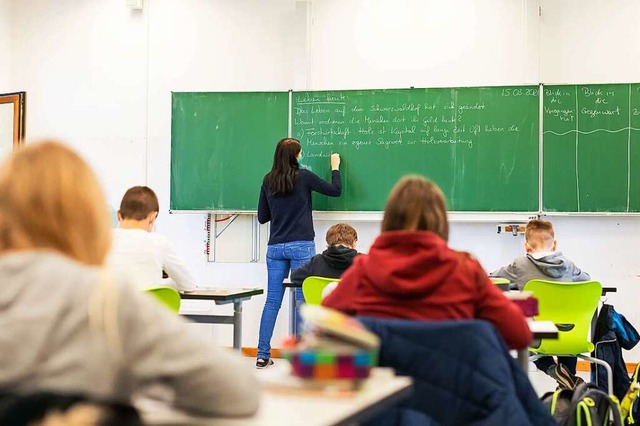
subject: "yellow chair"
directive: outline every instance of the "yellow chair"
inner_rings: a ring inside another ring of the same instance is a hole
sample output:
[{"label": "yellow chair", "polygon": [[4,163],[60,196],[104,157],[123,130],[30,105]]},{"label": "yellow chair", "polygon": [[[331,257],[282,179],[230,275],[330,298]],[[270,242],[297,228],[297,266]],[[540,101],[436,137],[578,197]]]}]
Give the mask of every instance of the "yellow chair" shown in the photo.
[{"label": "yellow chair", "polygon": [[150,294],[173,312],[176,313],[178,312],[180,308],[181,300],[179,292],[172,287],[166,286],[159,286],[146,289],[145,291]]},{"label": "yellow chair", "polygon": [[589,340],[589,336],[591,320],[596,309],[602,292],[602,285],[596,281],[574,282],[557,282],[541,280],[529,280],[524,287],[524,291],[530,291],[538,301],[539,315],[534,319],[552,321],[558,329],[558,339],[542,339],[539,346],[529,350],[537,355],[533,359],[543,356],[574,356],[604,367],[607,373],[608,394],[613,394],[613,383],[612,370],[608,363],[582,354],[593,352],[594,346]]},{"label": "yellow chair", "polygon": [[324,289],[328,285],[333,282],[338,282],[341,280],[338,278],[331,278],[314,276],[310,276],[305,279],[302,284],[302,289],[305,301],[305,303],[313,305],[320,305],[322,301],[322,293]]}]

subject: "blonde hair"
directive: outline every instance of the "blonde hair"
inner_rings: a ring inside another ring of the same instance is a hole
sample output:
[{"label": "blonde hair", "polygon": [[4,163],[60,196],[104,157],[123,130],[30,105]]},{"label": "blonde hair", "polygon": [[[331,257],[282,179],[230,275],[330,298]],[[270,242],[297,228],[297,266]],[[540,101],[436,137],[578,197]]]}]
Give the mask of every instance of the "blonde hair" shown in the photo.
[{"label": "blonde hair", "polygon": [[382,232],[398,230],[423,231],[430,231],[436,233],[444,240],[448,240],[449,229],[445,199],[443,193],[436,184],[418,175],[410,175],[402,178],[393,188],[386,205],[381,228]]},{"label": "blonde hair", "polygon": [[525,231],[525,240],[530,247],[535,250],[542,250],[540,249],[550,250],[555,239],[555,235],[552,223],[547,221],[535,219],[528,222]]},{"label": "blonde hair", "polygon": [[53,141],[45,141],[20,148],[12,154],[0,169],[0,252],[30,249],[51,249],[85,264],[97,266],[103,265],[111,245],[110,217],[102,189],[96,177],[86,162],[70,148]]}]

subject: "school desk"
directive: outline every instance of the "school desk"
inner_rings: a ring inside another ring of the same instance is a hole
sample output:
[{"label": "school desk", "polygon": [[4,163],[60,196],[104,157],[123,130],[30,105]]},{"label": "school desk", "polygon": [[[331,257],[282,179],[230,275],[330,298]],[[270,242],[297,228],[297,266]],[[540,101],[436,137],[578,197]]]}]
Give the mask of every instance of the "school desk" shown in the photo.
[{"label": "school desk", "polygon": [[181,311],[179,314],[197,323],[220,324],[233,324],[233,347],[237,350],[241,350],[242,340],[242,303],[253,296],[263,294],[263,289],[259,288],[230,288],[228,289],[200,289],[193,291],[180,292],[181,299],[186,300],[200,300],[213,301],[217,305],[233,304],[233,315],[212,315],[187,311],[185,312]]},{"label": "school desk", "polygon": [[[137,401],[136,405],[141,411],[146,424],[153,425],[234,426],[268,426],[272,425],[307,426],[354,425],[371,419],[409,397],[412,390],[412,379],[408,377],[395,376],[389,368],[374,368],[370,378],[365,380],[359,390],[344,394],[313,390],[288,389],[284,387],[273,387],[263,381],[263,385],[259,410],[254,416],[246,418],[224,418],[206,419],[198,418],[174,411],[162,404],[151,401]],[[257,376],[260,380],[263,373],[267,373],[275,366],[258,372]]]}]

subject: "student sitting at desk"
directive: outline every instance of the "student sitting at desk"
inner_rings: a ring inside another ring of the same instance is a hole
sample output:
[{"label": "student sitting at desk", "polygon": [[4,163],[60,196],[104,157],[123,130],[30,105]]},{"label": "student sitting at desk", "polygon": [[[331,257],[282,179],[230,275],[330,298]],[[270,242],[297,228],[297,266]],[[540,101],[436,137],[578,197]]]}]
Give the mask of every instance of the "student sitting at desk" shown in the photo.
[{"label": "student sitting at desk", "polygon": [[532,338],[527,322],[520,309],[504,297],[501,291],[490,280],[478,262],[471,255],[451,249],[447,244],[449,228],[444,197],[437,185],[419,176],[409,176],[402,179],[393,189],[386,205],[382,223],[382,230],[367,255],[358,256],[351,267],[346,271],[336,289],[323,300],[323,305],[354,315],[421,320],[482,319],[491,322],[510,348],[518,349],[527,347]]},{"label": "student sitting at desk", "polygon": [[[527,225],[525,231],[525,245],[526,255],[517,258],[510,264],[491,273],[490,276],[509,279],[513,284],[514,282],[521,291],[529,280],[536,279],[570,282],[586,281],[590,279],[589,274],[581,270],[576,266],[560,252],[555,250],[557,243],[552,223],[547,221],[539,220],[531,220]],[[583,379],[576,376],[577,357],[559,357],[557,366],[553,357],[543,357],[534,361],[537,368],[555,379],[560,386],[572,389]]]},{"label": "student sitting at desk", "polygon": [[97,179],[89,167],[77,154],[60,144],[48,142],[28,145],[15,151],[0,169],[0,304],[1,308],[0,323],[0,388],[4,392],[23,394],[40,391],[80,394],[99,399],[127,402],[135,391],[152,384],[163,385],[171,391],[175,408],[203,416],[241,416],[256,413],[259,400],[258,382],[239,356],[210,344],[195,334],[186,322],[128,283],[111,279],[104,266],[111,243],[110,219],[105,209],[105,199]]},{"label": "student sitting at desk", "polygon": [[[191,290],[195,288],[194,281],[186,266],[175,251],[171,243],[167,238],[152,231],[159,212],[159,205],[156,193],[147,186],[136,186],[127,190],[122,199],[117,215],[119,223],[119,228],[113,230],[113,246],[108,261],[113,274],[127,276],[142,290],[159,285],[170,285],[175,287],[179,290]],[[167,273],[169,279],[163,279],[163,270]]]},{"label": "student sitting at desk", "polygon": [[327,249],[320,254],[315,256],[308,262],[299,268],[292,271],[291,276],[292,283],[301,284],[308,276],[317,276],[329,278],[340,278],[346,269],[351,266],[355,257],[359,253],[355,250],[355,246],[357,239],[357,233],[355,229],[348,224],[340,223],[332,226],[328,229],[326,235]]}]

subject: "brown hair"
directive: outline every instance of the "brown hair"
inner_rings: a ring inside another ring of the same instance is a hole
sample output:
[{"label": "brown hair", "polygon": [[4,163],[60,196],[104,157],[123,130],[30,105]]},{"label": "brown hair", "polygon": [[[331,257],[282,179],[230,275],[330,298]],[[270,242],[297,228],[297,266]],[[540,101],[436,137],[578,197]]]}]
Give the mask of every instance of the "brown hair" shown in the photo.
[{"label": "brown hair", "polygon": [[535,219],[528,222],[525,231],[525,239],[531,248],[536,249],[550,248],[555,239],[555,235],[552,223],[548,221]]},{"label": "brown hair", "polygon": [[69,148],[57,142],[49,141],[35,144],[30,144],[15,151],[0,168],[0,251],[31,249],[52,249],[88,265],[102,265],[110,249],[111,235],[109,211],[99,182],[87,163]]},{"label": "brown hair", "polygon": [[418,175],[410,175],[402,178],[393,188],[386,204],[381,230],[384,232],[397,230],[426,231],[434,232],[447,242],[449,229],[445,199],[443,193],[436,184]]},{"label": "brown hair", "polygon": [[151,212],[159,212],[159,205],[157,196],[153,190],[146,186],[134,186],[126,191],[121,202],[119,211],[122,218],[123,219],[145,220]]},{"label": "brown hair", "polygon": [[265,176],[264,181],[268,189],[273,195],[286,194],[292,191],[299,172],[299,165],[297,157],[301,150],[301,146],[299,140],[292,138],[284,138],[279,141],[276,147],[272,168],[270,172]]},{"label": "brown hair", "polygon": [[344,223],[339,223],[332,226],[327,230],[326,237],[326,241],[329,246],[342,245],[353,247],[353,246],[357,240],[357,233],[355,229],[349,225]]}]

